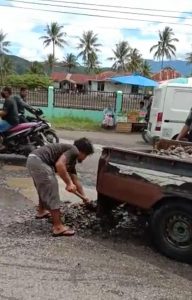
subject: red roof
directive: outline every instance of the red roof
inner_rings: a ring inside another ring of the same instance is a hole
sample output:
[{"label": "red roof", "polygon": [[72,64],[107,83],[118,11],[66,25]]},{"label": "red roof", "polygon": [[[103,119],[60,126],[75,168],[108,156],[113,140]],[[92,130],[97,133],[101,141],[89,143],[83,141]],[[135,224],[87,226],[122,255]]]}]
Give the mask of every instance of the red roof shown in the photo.
[{"label": "red roof", "polygon": [[163,69],[159,72],[155,74],[152,75],[152,79],[156,81],[163,81],[176,78],[181,77],[181,73],[173,69],[169,68],[164,68],[166,69]]},{"label": "red roof", "polygon": [[84,84],[91,80],[95,79],[95,75],[79,74],[62,73],[58,72],[53,72],[51,76],[54,82],[55,81],[59,81],[57,82],[66,81],[73,82],[79,84]]},{"label": "red roof", "polygon": [[105,81],[110,78],[116,76],[131,75],[131,73],[119,73],[112,71],[106,71],[101,73],[93,75],[87,74],[75,74],[56,72],[52,73],[51,78],[52,76],[53,81],[61,82],[62,81],[66,81],[64,80],[78,84],[85,84],[89,82],[87,81]]}]

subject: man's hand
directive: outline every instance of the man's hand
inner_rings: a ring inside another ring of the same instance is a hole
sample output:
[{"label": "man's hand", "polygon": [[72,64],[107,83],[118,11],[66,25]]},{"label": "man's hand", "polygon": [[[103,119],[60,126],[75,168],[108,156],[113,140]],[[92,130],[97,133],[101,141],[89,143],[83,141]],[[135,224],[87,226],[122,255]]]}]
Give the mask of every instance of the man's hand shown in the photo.
[{"label": "man's hand", "polygon": [[83,203],[86,205],[90,204],[91,202],[91,201],[88,197],[84,197]]},{"label": "man's hand", "polygon": [[77,190],[76,184],[75,186],[72,182],[66,186],[66,190],[71,193],[75,193]]}]

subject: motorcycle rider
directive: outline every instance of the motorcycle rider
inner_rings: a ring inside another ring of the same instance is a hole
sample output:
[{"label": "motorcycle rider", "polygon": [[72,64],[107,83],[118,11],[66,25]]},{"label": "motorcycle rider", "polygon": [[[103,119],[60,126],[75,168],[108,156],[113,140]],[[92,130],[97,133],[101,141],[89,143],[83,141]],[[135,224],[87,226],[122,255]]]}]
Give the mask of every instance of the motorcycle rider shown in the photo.
[{"label": "motorcycle rider", "polygon": [[12,91],[10,87],[4,87],[1,93],[2,98],[5,99],[2,110],[0,110],[0,116],[2,120],[0,122],[0,133],[4,132],[10,129],[10,128],[19,124],[19,118],[17,106],[15,102],[11,96],[12,95]]},{"label": "motorcycle rider", "polygon": [[19,95],[15,95],[14,98],[14,99],[16,102],[19,115],[19,119],[20,123],[23,123],[28,122],[27,118],[25,116],[25,109],[31,113],[33,114],[37,112],[38,110],[35,109],[27,103],[26,99],[28,94],[28,90],[27,87],[22,87],[21,86]]}]

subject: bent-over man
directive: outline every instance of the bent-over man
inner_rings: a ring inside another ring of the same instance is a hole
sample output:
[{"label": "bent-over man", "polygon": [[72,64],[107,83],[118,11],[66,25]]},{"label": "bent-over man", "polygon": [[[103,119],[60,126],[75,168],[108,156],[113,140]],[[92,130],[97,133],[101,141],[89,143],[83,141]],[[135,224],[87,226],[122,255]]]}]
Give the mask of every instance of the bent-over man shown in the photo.
[{"label": "bent-over man", "polygon": [[33,151],[29,156],[27,160],[27,167],[31,176],[32,176],[39,198],[39,206],[36,218],[45,218],[49,216],[49,211],[50,211],[53,223],[53,236],[66,236],[73,235],[74,231],[62,223],[60,215],[60,201],[58,183],[56,177],[56,172],[61,177],[66,185],[66,191],[73,193],[77,191],[85,197],[85,201],[90,202],[86,197],[82,186],[78,179],[75,167],[77,162],[82,163],[86,158],[86,157],[94,153],[93,146],[89,140],[85,138],[80,139],[75,141],[74,145],[64,144],[52,144],[44,146]]},{"label": "bent-over man", "polygon": [[182,129],[177,138],[177,140],[181,140],[185,138],[187,138],[189,142],[192,142],[192,108],[191,108],[188,116],[185,122],[185,124]]}]

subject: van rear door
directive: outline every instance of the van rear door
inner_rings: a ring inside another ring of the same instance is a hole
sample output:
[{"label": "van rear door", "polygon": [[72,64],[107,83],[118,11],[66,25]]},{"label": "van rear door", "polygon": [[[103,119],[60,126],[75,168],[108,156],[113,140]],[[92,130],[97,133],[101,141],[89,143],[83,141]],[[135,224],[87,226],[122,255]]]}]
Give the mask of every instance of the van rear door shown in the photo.
[{"label": "van rear door", "polygon": [[175,123],[184,123],[189,113],[190,109],[192,106],[192,88],[186,87],[167,87],[166,99],[165,103],[164,112],[164,122]]},{"label": "van rear door", "polygon": [[153,102],[152,105],[150,114],[150,118],[148,128],[152,137],[159,136],[161,135],[161,127],[163,119],[163,114],[164,100],[166,91],[166,87],[162,87],[160,88],[156,88],[154,92]]}]

